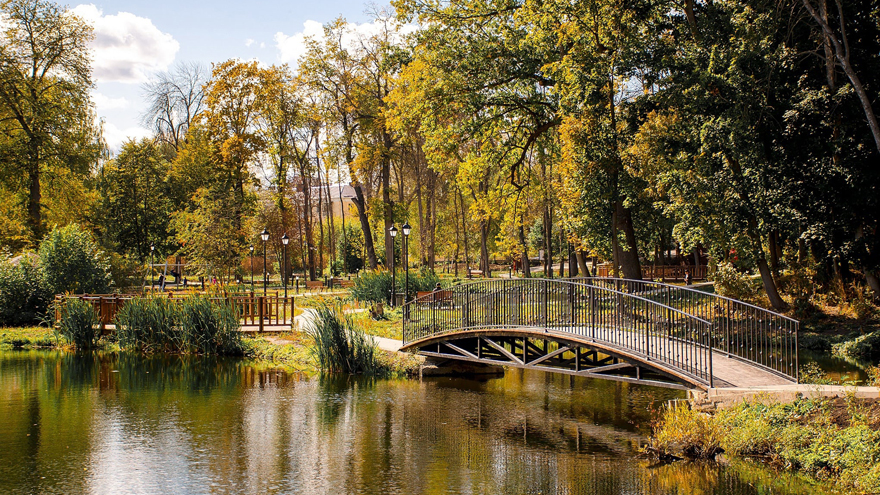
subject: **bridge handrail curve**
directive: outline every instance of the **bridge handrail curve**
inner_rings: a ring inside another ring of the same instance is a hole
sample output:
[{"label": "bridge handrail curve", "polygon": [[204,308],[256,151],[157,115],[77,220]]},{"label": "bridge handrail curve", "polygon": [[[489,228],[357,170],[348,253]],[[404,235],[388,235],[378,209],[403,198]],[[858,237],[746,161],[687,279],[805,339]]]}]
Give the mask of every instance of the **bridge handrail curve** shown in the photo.
[{"label": "bridge handrail curve", "polygon": [[[725,296],[700,290],[694,287],[685,286],[681,286],[648,280],[640,280],[609,277],[585,277],[580,280],[603,281],[616,281],[628,283],[639,283],[650,284],[680,291],[687,291],[687,292],[732,302],[785,319],[794,323],[799,323],[799,321],[781,313],[743,301]],[[566,278],[561,280],[578,280],[576,279]]]},{"label": "bridge handrail curve", "polygon": [[[588,287],[623,296],[667,309],[704,324],[712,325],[712,323],[703,319],[696,315],[693,315],[677,308],[630,293],[624,292],[609,288],[580,283],[570,279],[555,279],[531,278],[527,281],[541,281],[557,283],[564,283],[584,287]],[[414,299],[406,303],[404,306],[417,303],[434,302],[430,300],[436,291],[418,298]],[[506,281],[512,279],[499,279],[489,279],[477,282],[472,282],[455,285],[446,290],[478,284],[488,281]],[[516,281],[527,280],[525,279],[520,279]]]},{"label": "bridge handrail curve", "polygon": [[662,362],[701,383],[711,386],[713,382],[711,355],[712,339],[712,323],[680,309],[637,295],[580,281],[535,279],[492,280],[461,284],[427,294],[404,305],[403,336],[404,344],[477,326],[503,328],[531,327],[559,331],[573,336],[607,344],[644,357],[645,361]]},{"label": "bridge handrail curve", "polygon": [[[586,290],[600,291],[597,301],[608,296],[623,297],[629,302],[643,305],[641,319],[658,319],[656,311],[661,309],[675,315],[675,319],[686,319],[707,327],[710,338],[704,345],[731,358],[744,361],[778,375],[799,381],[798,339],[799,322],[793,318],[738,300],[693,288],[642,280],[591,277],[572,279],[545,279],[541,278],[484,280],[462,283],[444,289],[441,293],[447,300],[439,300],[436,292],[427,294],[408,303],[404,310],[406,316],[410,310],[426,303],[439,303],[432,306],[442,308],[449,304],[454,305],[453,299],[463,302],[457,294],[468,293],[468,304],[473,306],[478,318],[487,318],[486,311],[495,311],[493,304],[500,304],[498,314],[492,318],[509,318],[509,325],[522,318],[524,310],[532,318],[543,310],[538,306],[552,299],[556,311],[578,312],[588,314],[595,309],[574,308],[572,299],[564,311],[560,286],[575,287],[580,305]],[[638,317],[625,307],[617,317],[632,325],[645,324],[627,320]],[[505,305],[534,305],[531,309],[505,309]],[[519,295],[510,294],[509,299],[500,298],[499,294],[519,290]],[[408,337],[406,317],[404,321],[404,338]],[[550,322],[545,314],[542,325],[549,326]],[[429,315],[433,319],[447,319],[441,315]],[[453,321],[443,321],[440,326],[452,325]],[[462,323],[466,323],[473,315],[465,315]],[[650,322],[654,327],[662,323]]]}]

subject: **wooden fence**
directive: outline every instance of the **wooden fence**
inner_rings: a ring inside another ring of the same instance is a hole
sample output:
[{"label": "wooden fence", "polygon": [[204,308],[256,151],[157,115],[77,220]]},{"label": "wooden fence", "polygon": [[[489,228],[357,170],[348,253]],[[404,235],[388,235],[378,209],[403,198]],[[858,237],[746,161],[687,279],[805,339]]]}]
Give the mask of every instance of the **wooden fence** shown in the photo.
[{"label": "wooden fence", "polygon": [[[680,281],[684,280],[686,271],[690,272],[692,280],[705,280],[707,277],[708,266],[704,265],[642,265],[642,278],[646,280],[660,280],[667,281],[671,280]],[[614,277],[612,265],[601,265],[597,267],[597,277]]]},{"label": "wooden fence", "polygon": [[[258,331],[262,332],[267,327],[291,326],[294,316],[294,298],[281,296],[276,293],[264,296],[250,293],[240,293],[221,296],[208,296],[212,301],[229,303],[235,308],[239,316],[243,330]],[[129,301],[138,296],[114,294],[83,294],[81,295],[57,295],[55,299],[60,303],[67,299],[75,298],[90,303],[98,314],[101,324],[101,330],[107,330],[108,325],[113,325],[117,313]],[[166,297],[173,300],[182,301],[189,295],[178,295],[170,294],[153,297]],[[60,318],[60,305],[56,303],[55,321]]]}]

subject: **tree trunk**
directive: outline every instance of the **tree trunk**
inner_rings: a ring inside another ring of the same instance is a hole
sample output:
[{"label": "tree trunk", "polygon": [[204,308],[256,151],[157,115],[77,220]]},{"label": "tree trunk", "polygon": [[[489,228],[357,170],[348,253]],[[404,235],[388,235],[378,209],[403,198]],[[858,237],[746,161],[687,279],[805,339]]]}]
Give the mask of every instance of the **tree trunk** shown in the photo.
[{"label": "tree trunk", "polygon": [[803,0],[804,5],[810,14],[819,25],[834,49],[835,57],[850,81],[860,101],[877,148],[880,153],[880,126],[875,115],[870,98],[867,93],[850,60],[850,51],[846,33],[844,29],[845,23],[841,4],[839,0],[834,1],[838,8],[838,22],[841,27],[842,40],[839,40],[821,14],[814,9],[810,0]]},{"label": "tree trunk", "polygon": [[434,271],[436,258],[436,234],[437,216],[436,193],[435,189],[436,185],[436,174],[431,170],[429,170],[428,181],[428,190],[427,213],[426,217],[429,224],[427,239],[427,264],[430,269]]},{"label": "tree trunk", "polygon": [[552,221],[549,206],[545,204],[543,215],[543,222],[544,226],[543,231],[544,257],[543,261],[544,269],[544,276],[547,278],[552,278],[553,274],[552,263]]},{"label": "tree trunk", "polygon": [[631,213],[629,209],[622,206],[622,202],[618,200],[617,205],[617,219],[619,223],[619,228],[623,230],[626,242],[626,248],[620,249],[620,262],[624,278],[635,280],[642,280],[641,267],[637,249],[637,245]]},{"label": "tree trunk", "polygon": [[27,205],[28,217],[28,221],[34,245],[37,245],[43,236],[43,230],[41,206],[41,192],[40,173],[39,154],[38,150],[31,149],[28,159],[28,183],[29,191]]},{"label": "tree trunk", "polygon": [[480,260],[480,270],[482,270],[484,278],[485,277],[491,278],[492,273],[491,272],[488,248],[488,242],[490,226],[490,220],[486,219],[480,221],[480,237],[481,241]]},{"label": "tree trunk", "polygon": [[417,207],[419,227],[419,259],[421,264],[423,265],[427,264],[426,247],[426,237],[428,226],[426,221],[424,209],[422,192],[421,163],[417,163],[416,180],[416,191]]},{"label": "tree trunk", "polygon": [[393,224],[393,204],[391,199],[390,182],[390,175],[391,159],[388,153],[390,153],[390,137],[385,133],[386,148],[383,154],[381,170],[382,197],[383,203],[384,228],[385,250],[385,266],[390,268],[394,254],[393,243],[394,241],[390,234],[390,229]]},{"label": "tree trunk", "polygon": [[355,192],[355,197],[353,201],[357,209],[360,222],[364,238],[364,244],[367,255],[367,261],[370,269],[375,270],[378,268],[378,264],[375,252],[375,248],[369,221],[366,211],[366,203],[360,183],[356,182],[352,185]]},{"label": "tree trunk", "polygon": [[308,265],[308,275],[310,281],[315,281],[317,277],[315,250],[313,235],[313,216],[311,200],[311,192],[310,181],[306,180],[306,173],[305,166],[301,166],[300,170],[303,180],[303,186],[304,218],[305,234]]},{"label": "tree trunk", "polygon": [[466,220],[465,203],[460,188],[458,194],[460,203],[463,239],[465,258],[466,270],[466,274],[469,279],[470,276],[470,265],[468,241],[467,225]]},{"label": "tree trunk", "polygon": [[771,272],[775,278],[779,277],[779,264],[778,241],[778,232],[774,230],[770,232],[769,236],[770,266]]},{"label": "tree trunk", "polygon": [[519,240],[522,247],[521,257],[521,261],[523,273],[523,278],[531,278],[530,264],[528,254],[528,249],[524,226],[523,223],[525,218],[521,218],[521,220],[518,231],[519,231]]},{"label": "tree trunk", "polygon": [[578,270],[582,277],[589,277],[591,274],[587,267],[585,258],[584,254],[582,250],[576,250],[576,253],[575,253]]},{"label": "tree trunk", "polygon": [[567,254],[564,249],[566,245],[564,233],[560,228],[560,261],[559,276],[564,279],[565,275],[565,263]]}]

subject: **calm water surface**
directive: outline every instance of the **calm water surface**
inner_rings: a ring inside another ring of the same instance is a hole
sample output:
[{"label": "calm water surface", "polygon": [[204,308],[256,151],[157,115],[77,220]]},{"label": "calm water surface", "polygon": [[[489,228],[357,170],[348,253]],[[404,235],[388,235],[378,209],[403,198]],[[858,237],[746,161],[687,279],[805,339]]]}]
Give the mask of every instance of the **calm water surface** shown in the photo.
[{"label": "calm water surface", "polygon": [[819,488],[791,475],[780,475],[754,463],[738,462],[731,465],[688,463],[656,464],[637,456],[649,430],[652,411],[682,392],[512,369],[503,377],[481,380],[460,379],[400,380],[322,379],[256,369],[239,360],[29,351],[0,351],[0,493],[329,493],[437,494],[446,493],[515,494],[768,494],[822,493]]}]

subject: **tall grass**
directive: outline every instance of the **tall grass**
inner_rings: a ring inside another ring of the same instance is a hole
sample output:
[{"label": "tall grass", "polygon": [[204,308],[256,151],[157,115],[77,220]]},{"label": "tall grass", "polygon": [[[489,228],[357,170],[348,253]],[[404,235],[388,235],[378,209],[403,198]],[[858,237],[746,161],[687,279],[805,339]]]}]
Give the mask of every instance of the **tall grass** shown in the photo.
[{"label": "tall grass", "polygon": [[331,304],[324,303],[315,309],[315,318],[307,324],[306,331],[313,341],[312,351],[322,371],[331,372],[374,374],[378,372],[380,368],[376,355],[376,345],[372,338],[366,335],[350,316],[345,315],[340,304]]},{"label": "tall grass", "polygon": [[138,350],[146,352],[169,352],[236,355],[240,353],[242,349],[238,315],[232,305],[225,302],[213,301],[202,296],[193,296],[180,300],[171,300],[163,298],[133,298],[116,315],[117,337],[121,348]]},{"label": "tall grass", "polygon": [[61,306],[56,309],[61,313],[56,329],[57,334],[79,349],[86,349],[95,347],[100,337],[100,320],[92,305],[79,299],[71,298],[63,302],[55,302]]}]

